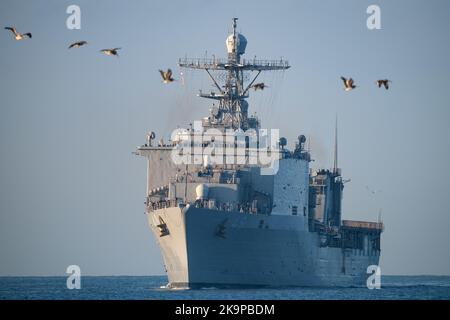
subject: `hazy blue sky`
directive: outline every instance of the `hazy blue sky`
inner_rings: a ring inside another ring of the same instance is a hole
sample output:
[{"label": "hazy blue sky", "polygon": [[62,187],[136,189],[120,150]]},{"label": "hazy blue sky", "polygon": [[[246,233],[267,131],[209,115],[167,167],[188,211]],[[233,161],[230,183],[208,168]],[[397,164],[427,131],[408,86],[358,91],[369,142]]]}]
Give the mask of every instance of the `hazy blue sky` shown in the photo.
[{"label": "hazy blue sky", "polygon": [[[248,40],[246,57],[287,58],[293,67],[284,73],[268,74],[262,78],[271,88],[251,95],[250,108],[262,118],[263,127],[280,128],[291,144],[300,133],[310,135],[314,166],[332,166],[334,114],[339,113],[340,163],[345,177],[353,180],[344,188],[344,219],[376,220],[380,209],[386,226],[382,239],[382,272],[386,274],[450,274],[450,194],[449,189],[450,85],[450,1],[444,1],[196,1],[123,1],[109,0],[35,1],[1,0],[0,5],[0,219],[0,275],[63,275],[68,264],[79,264],[84,275],[164,274],[162,260],[143,213],[146,181],[145,160],[132,155],[136,145],[142,144],[149,129],[168,136],[173,128],[208,113],[209,102],[196,97],[197,89],[211,89],[205,74],[188,72],[184,84],[162,85],[157,70],[171,66],[179,79],[177,64],[179,56],[202,57],[206,54],[226,57],[225,41],[233,16],[239,17],[239,28]],[[82,30],[67,30],[66,25],[66,7],[78,3],[82,11]],[[368,30],[366,9],[371,3],[381,6],[382,30]],[[16,42],[3,27],[15,25],[20,32],[33,32],[33,40]],[[360,88],[348,94],[342,90],[341,75],[354,77]],[[102,56],[97,50],[110,47],[123,47],[120,58]],[[392,79],[392,91],[375,88],[374,80],[385,77]],[[74,40],[86,40],[91,44],[78,50],[68,50],[67,46]],[[371,194],[366,187],[382,192]]]}]

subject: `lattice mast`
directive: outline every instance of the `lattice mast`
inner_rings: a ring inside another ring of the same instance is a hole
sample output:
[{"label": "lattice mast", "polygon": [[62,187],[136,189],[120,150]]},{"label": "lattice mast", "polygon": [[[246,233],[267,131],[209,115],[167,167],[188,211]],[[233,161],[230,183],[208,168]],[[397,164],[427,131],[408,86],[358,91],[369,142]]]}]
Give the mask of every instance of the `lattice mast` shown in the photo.
[{"label": "lattice mast", "polygon": [[[246,130],[250,128],[257,128],[260,124],[253,118],[248,116],[248,104],[246,100],[250,89],[262,71],[266,71],[285,70],[290,68],[288,61],[281,59],[277,61],[273,60],[260,60],[254,59],[250,60],[240,59],[245,52],[247,41],[243,35],[237,32],[237,22],[238,18],[233,18],[233,32],[227,37],[226,42],[228,54],[228,59],[207,58],[203,59],[179,59],[179,66],[183,68],[197,69],[201,69],[205,70],[211,79],[218,92],[203,93],[201,90],[199,96],[205,98],[216,100],[218,101],[218,106],[216,110],[212,109],[212,115],[215,119],[216,123],[222,127],[229,128]],[[226,71],[226,76],[222,87],[213,75],[212,71]],[[245,71],[251,73],[256,72],[251,81],[246,85],[244,83],[244,75]]]}]

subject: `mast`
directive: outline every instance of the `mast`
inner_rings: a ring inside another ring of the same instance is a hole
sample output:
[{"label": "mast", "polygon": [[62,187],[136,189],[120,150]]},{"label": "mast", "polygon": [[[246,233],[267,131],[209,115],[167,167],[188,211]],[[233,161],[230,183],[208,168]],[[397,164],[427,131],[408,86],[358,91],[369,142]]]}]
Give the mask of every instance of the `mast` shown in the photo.
[{"label": "mast", "polygon": [[338,168],[338,117],[336,113],[335,124],[335,133],[334,152],[334,156],[333,173],[335,173],[336,175]]},{"label": "mast", "polygon": [[[201,90],[198,95],[203,98],[212,99],[218,101],[218,109],[212,111],[212,118],[215,126],[217,127],[247,130],[250,128],[259,129],[259,122],[254,118],[248,116],[248,104],[246,100],[250,89],[262,71],[268,71],[285,70],[290,68],[288,61],[282,60],[259,60],[253,59],[249,61],[240,58],[245,52],[247,44],[247,39],[241,34],[237,32],[237,22],[238,18],[233,18],[232,21],[233,32],[226,38],[226,43],[228,54],[227,59],[206,58],[188,59],[189,58],[179,59],[178,65],[183,68],[198,69],[205,70],[216,88],[218,92],[203,93]],[[225,79],[222,86],[212,72],[225,72]],[[245,73],[252,73],[254,78],[245,86],[244,84]]]}]

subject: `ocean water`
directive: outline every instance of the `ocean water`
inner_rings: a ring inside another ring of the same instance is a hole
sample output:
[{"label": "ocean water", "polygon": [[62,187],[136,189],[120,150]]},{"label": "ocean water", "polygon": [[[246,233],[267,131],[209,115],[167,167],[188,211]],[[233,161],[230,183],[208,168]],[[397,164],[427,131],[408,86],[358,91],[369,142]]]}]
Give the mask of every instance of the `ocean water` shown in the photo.
[{"label": "ocean water", "polygon": [[370,290],[362,287],[344,288],[280,288],[228,289],[206,288],[196,290],[184,289],[166,289],[167,280],[166,276],[146,276],[90,277],[86,276],[81,278],[81,290],[67,290],[65,277],[0,277],[0,300],[16,300],[31,299],[58,300],[62,299],[77,300],[93,299],[98,300],[110,299],[114,300],[133,299],[158,300],[162,299],[225,300],[233,299],[262,300],[274,299],[291,300],[317,299],[334,300],[343,300],[416,299],[450,299],[450,276],[386,276],[382,277],[381,289]]}]

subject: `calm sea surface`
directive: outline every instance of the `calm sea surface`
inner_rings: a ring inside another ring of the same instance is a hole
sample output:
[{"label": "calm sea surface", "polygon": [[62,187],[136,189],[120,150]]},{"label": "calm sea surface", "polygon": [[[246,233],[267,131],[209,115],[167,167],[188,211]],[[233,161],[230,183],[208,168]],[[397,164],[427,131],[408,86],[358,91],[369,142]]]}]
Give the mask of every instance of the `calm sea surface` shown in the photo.
[{"label": "calm sea surface", "polygon": [[67,290],[65,277],[0,277],[0,300],[11,299],[44,299],[48,300],[61,299],[73,299],[77,300],[90,299],[100,300],[105,299],[121,300],[126,299],[149,299],[153,300],[166,299],[248,299],[252,300],[283,299],[289,300],[316,299],[359,299],[450,299],[450,276],[382,276],[382,288],[378,290],[370,290],[366,288],[288,288],[228,289],[206,288],[195,290],[174,290],[165,288],[167,281],[166,276],[148,276],[136,277],[132,276],[106,277],[82,277],[81,290]]}]

